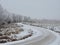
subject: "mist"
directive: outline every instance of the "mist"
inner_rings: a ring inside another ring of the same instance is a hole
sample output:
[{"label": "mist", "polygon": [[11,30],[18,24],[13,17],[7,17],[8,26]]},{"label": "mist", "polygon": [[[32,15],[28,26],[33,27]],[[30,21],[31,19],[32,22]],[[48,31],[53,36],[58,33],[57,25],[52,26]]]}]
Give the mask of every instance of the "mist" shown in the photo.
[{"label": "mist", "polygon": [[3,7],[4,8],[8,10],[9,12],[23,15],[24,16],[30,16],[31,18],[42,19],[47,19],[56,20],[60,20],[60,0],[1,0],[1,2],[0,2]]}]

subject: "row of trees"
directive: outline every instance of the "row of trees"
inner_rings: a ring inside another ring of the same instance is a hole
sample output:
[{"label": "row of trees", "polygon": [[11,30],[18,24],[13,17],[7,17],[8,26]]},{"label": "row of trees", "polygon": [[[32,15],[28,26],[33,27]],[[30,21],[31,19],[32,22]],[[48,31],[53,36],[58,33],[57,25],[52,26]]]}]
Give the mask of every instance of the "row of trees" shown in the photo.
[{"label": "row of trees", "polygon": [[2,24],[6,24],[19,22],[34,22],[30,17],[19,15],[13,13],[13,14],[8,12],[7,10],[3,9],[1,5],[0,6],[0,26]]}]

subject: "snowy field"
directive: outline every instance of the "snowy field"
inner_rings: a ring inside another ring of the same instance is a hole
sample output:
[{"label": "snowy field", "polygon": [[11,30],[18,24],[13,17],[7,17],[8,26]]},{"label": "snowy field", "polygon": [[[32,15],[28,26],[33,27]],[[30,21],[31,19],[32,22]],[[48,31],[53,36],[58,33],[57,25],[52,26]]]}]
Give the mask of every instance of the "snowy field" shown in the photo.
[{"label": "snowy field", "polygon": [[[0,44],[0,45],[60,45],[59,43],[60,43],[60,37],[59,34],[56,33],[50,30],[44,28],[41,28],[41,27],[36,27],[36,26],[26,25],[27,24],[17,23],[18,25],[23,25],[23,27],[22,27],[25,31],[20,34],[20,35],[22,35],[23,38],[23,36],[29,34],[28,32],[30,32],[33,31],[33,35],[31,37],[28,37],[28,38],[19,41],[9,42],[4,44]],[[19,38],[19,35],[18,35]],[[27,32],[27,31],[29,31]]]},{"label": "snowy field", "polygon": [[[35,30],[37,29],[37,31],[42,31],[43,33],[42,34],[45,35],[46,34],[47,35],[46,38],[44,40],[42,39],[42,41],[37,41],[37,42],[31,45],[45,45],[45,43],[48,43],[48,44],[46,44],[46,45],[60,45],[60,37],[59,34],[56,33],[50,30],[52,30],[44,29],[45,28],[35,27],[35,26],[29,26],[29,25],[26,26],[30,27]],[[56,31],[58,28],[56,28]],[[50,40],[50,43],[49,43],[49,40]],[[25,26],[25,27],[27,27]],[[46,34],[46,33],[48,33]],[[49,33],[51,33],[49,34]],[[54,36],[54,35],[56,35]],[[44,33],[45,33],[45,34]],[[47,34],[48,34],[48,35]],[[55,37],[56,36],[56,37]],[[45,41],[45,42],[44,42]],[[38,42],[39,42],[39,43]],[[40,43],[41,42],[41,43]],[[43,43],[44,43],[44,44]]]},{"label": "snowy field", "polygon": [[25,24],[34,26],[43,28],[51,30],[59,34],[60,34],[60,24],[51,24],[47,23],[49,24],[45,24],[41,23],[43,24],[37,23],[25,23]]}]

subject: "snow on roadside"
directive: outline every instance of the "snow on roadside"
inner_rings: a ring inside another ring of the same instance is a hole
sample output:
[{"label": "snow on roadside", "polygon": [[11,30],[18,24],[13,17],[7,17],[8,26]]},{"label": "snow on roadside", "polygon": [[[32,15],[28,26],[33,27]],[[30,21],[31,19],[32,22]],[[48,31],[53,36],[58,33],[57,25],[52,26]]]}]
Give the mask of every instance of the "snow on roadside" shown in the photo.
[{"label": "snow on roadside", "polygon": [[[10,44],[11,43],[11,44],[15,42],[17,43],[20,42],[28,40],[26,39],[30,40],[31,38],[31,40],[36,37],[39,36],[43,35],[42,34],[42,32],[35,30],[37,29],[31,29],[34,27],[30,28],[32,27],[28,25],[25,25],[20,23],[18,24],[19,26],[24,25],[20,28],[23,28],[24,31],[19,33],[20,34],[15,34],[15,36],[15,37],[14,37],[14,35],[12,35],[14,38],[16,37],[17,39],[21,38],[20,39],[27,36],[28,35],[29,37],[31,33],[32,35],[32,36],[28,38],[25,39],[12,42],[5,43],[6,44]],[[4,44],[3,43],[3,45],[4,45]]]},{"label": "snow on roadside", "polygon": [[33,30],[33,35],[40,35],[38,36],[42,35],[42,32],[36,30],[38,29],[34,29],[34,27],[29,25],[27,25],[20,23],[16,23],[19,25],[23,25],[22,29],[23,28],[25,32],[27,32],[25,31],[32,32]]},{"label": "snow on roadside", "polygon": [[[60,36],[57,36],[56,40],[54,42],[51,42],[51,44],[50,45],[60,45],[59,41],[60,42]],[[25,26],[27,25],[21,24],[24,25],[24,29],[29,29],[30,28],[30,25]],[[33,29],[33,31],[36,31],[37,32],[37,30],[36,29],[34,29],[34,27],[31,26],[32,28],[31,29]],[[58,35],[54,33],[54,35]],[[38,31],[39,32],[38,35],[39,35],[39,33],[42,34]],[[28,27],[27,26],[28,26]],[[38,29],[38,28],[37,28]]]},{"label": "snow on roadside", "polygon": [[[16,36],[18,37],[22,36],[22,37],[28,34],[29,34],[33,31],[33,36],[30,37],[23,40],[12,42],[7,44],[11,44],[22,43],[20,42],[24,43],[21,41],[25,41],[30,40],[35,41],[33,39],[36,37],[40,38],[38,40],[42,39],[43,38],[45,38],[45,33],[47,37],[49,34],[49,33],[46,29],[42,28],[40,28],[33,26],[27,25],[20,23],[16,23],[20,26],[23,25],[23,27],[20,27],[24,29],[24,32],[23,32]],[[49,45],[60,45],[59,42],[59,37],[56,37],[58,38],[54,41],[50,43],[52,44]],[[50,32],[54,33],[51,31],[50,31]],[[56,35],[55,32],[54,35]],[[39,30],[40,30],[40,31],[39,32]],[[42,31],[43,31],[43,32],[42,33]],[[41,37],[42,35],[42,38]],[[29,33],[29,32],[30,32],[30,33]]]}]

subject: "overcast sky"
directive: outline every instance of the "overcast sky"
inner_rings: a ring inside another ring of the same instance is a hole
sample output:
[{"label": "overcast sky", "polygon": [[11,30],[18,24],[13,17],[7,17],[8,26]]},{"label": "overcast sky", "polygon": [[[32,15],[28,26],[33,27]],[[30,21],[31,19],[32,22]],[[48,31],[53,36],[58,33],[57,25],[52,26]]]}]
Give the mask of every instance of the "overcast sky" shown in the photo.
[{"label": "overcast sky", "polygon": [[29,16],[33,18],[47,19],[53,19],[60,20],[60,0],[1,0],[0,2],[2,5],[4,9],[6,9],[10,12],[23,15],[25,16]]}]

